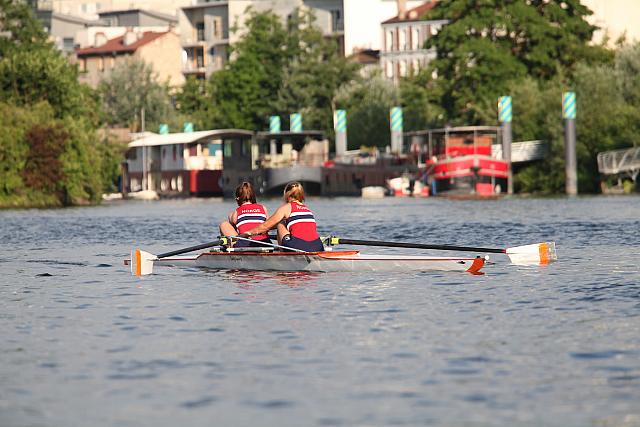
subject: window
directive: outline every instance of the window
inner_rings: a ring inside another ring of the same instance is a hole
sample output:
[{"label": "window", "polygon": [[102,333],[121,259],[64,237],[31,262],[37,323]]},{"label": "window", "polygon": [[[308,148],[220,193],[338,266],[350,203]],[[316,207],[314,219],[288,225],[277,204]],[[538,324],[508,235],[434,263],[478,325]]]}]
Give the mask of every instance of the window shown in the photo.
[{"label": "window", "polygon": [[74,49],[74,38],[65,38],[67,37],[63,38],[63,50],[70,51]]},{"label": "window", "polygon": [[198,22],[200,23],[196,23],[196,35],[197,41],[205,41],[204,22]]},{"label": "window", "polygon": [[412,49],[415,50],[421,49],[420,29],[416,27],[412,29]]},{"label": "window", "polygon": [[334,32],[339,32],[344,30],[343,20],[342,19],[340,10],[332,10],[330,11],[331,17],[331,31]]},{"label": "window", "polygon": [[103,72],[104,70],[104,57],[99,57],[98,62],[98,67],[99,71]]},{"label": "window", "polygon": [[115,57],[111,56],[113,57],[109,57],[109,68],[111,69],[115,68]]},{"label": "window", "polygon": [[220,17],[214,17],[213,22],[213,37],[216,38],[222,38],[222,21]]},{"label": "window", "polygon": [[228,158],[233,156],[233,151],[232,149],[233,143],[232,141],[228,141],[223,143],[223,155]]},{"label": "window", "polygon": [[86,59],[80,59],[79,64],[79,71],[82,72],[86,72]]},{"label": "window", "polygon": [[393,64],[391,61],[387,61],[385,64],[385,70],[387,78],[393,78]]},{"label": "window", "polygon": [[406,29],[399,29],[399,50],[405,50],[407,49],[406,40]]},{"label": "window", "polygon": [[244,157],[249,156],[251,153],[251,141],[249,140],[243,140],[245,141],[241,141],[241,155]]},{"label": "window", "polygon": [[387,51],[393,51],[394,49],[394,37],[393,30],[389,30],[386,34],[386,47]]},{"label": "window", "polygon": [[196,50],[196,59],[197,67],[200,68],[204,67],[204,53],[202,48],[200,48]]},{"label": "window", "polygon": [[401,60],[403,61],[400,61],[400,76],[405,77],[407,74],[407,63],[405,60]]}]

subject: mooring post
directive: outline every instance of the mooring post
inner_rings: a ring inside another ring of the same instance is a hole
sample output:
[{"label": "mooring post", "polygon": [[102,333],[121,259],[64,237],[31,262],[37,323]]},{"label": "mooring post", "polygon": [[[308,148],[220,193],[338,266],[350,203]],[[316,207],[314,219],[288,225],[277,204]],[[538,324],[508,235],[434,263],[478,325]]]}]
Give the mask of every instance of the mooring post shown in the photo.
[{"label": "mooring post", "polygon": [[503,160],[507,162],[507,194],[513,194],[513,181],[511,157],[512,135],[512,129],[511,125],[512,119],[512,98],[509,96],[503,96],[499,98],[498,106],[499,110],[499,122],[501,123],[502,133],[502,154]]},{"label": "mooring post", "polygon": [[[281,124],[279,116],[270,116],[270,133],[275,134],[280,133],[281,129]],[[272,158],[277,154],[277,150],[276,139],[270,139],[270,154]]]},{"label": "mooring post", "polygon": [[347,149],[347,122],[346,111],[340,109],[335,111],[334,115],[335,137],[335,148],[336,156],[343,156]]},{"label": "mooring post", "polygon": [[576,143],[576,96],[575,92],[565,92],[563,95],[563,117],[565,120],[565,169],[566,179],[565,184],[567,195],[578,195],[577,170]]},{"label": "mooring post", "polygon": [[402,153],[403,137],[403,117],[402,108],[398,106],[391,108],[390,115],[391,141],[391,150],[393,153],[400,154]]}]

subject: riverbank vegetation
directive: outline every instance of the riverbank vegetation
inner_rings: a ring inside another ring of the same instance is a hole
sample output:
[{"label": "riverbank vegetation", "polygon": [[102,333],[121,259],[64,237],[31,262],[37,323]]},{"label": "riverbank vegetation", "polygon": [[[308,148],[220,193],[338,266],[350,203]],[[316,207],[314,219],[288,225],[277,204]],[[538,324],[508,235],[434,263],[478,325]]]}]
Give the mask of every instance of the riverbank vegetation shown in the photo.
[{"label": "riverbank vegetation", "polygon": [[320,129],[333,140],[333,110],[347,109],[349,148],[389,145],[389,108],[402,105],[405,131],[461,125],[497,125],[497,98],[507,94],[513,98],[513,140],[544,140],[550,147],[547,158],[515,171],[516,192],[553,194],[564,190],[564,146],[561,98],[564,91],[576,91],[579,188],[581,192],[598,192],[601,186],[595,158],[598,152],[637,145],[640,132],[640,45],[630,45],[619,39],[612,48],[605,42],[596,46],[590,42],[596,28],[585,20],[591,12],[577,0],[533,0],[528,2],[452,0],[440,3],[421,18],[449,20],[424,46],[438,53],[428,67],[402,78],[396,86],[376,71],[364,73],[356,62],[340,54],[336,40],[325,37],[314,25],[314,17],[306,11],[294,14],[284,23],[275,13],[249,10],[242,39],[231,47],[225,67],[205,81],[190,79],[179,89],[155,81],[151,68],[135,59],[118,65],[96,90],[78,82],[78,67],[52,45],[27,5],[13,0],[0,0],[2,35],[0,39],[0,206],[58,206],[98,203],[103,192],[115,191],[124,146],[105,142],[97,131],[104,127],[126,127],[133,131],[156,130],[161,122],[168,124],[171,131],[180,131],[184,121],[193,122],[196,129],[235,128],[267,131],[271,114],[283,117],[282,128],[287,130],[289,113],[301,112],[305,129]]},{"label": "riverbank vegetation", "polygon": [[8,0],[0,0],[3,35],[0,39],[0,207],[42,207],[99,203],[102,192],[113,186],[113,163],[121,158],[122,152],[111,147],[104,147],[96,132],[99,125],[99,106],[92,91],[78,82],[78,69],[47,40],[47,36],[26,5]]}]

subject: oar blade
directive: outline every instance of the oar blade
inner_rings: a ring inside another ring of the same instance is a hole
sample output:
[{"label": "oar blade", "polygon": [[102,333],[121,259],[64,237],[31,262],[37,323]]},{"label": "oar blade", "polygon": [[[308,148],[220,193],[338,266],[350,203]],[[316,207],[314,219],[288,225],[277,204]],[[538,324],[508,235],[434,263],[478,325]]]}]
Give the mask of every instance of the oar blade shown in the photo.
[{"label": "oar blade", "polygon": [[153,271],[153,264],[157,257],[151,253],[143,251],[139,249],[136,249],[131,251],[131,260],[130,264],[131,270],[132,275],[140,276],[145,275],[150,275]]},{"label": "oar blade", "polygon": [[509,257],[512,263],[518,265],[546,265],[557,260],[555,242],[545,242],[534,244],[514,247],[505,249],[505,252]]}]

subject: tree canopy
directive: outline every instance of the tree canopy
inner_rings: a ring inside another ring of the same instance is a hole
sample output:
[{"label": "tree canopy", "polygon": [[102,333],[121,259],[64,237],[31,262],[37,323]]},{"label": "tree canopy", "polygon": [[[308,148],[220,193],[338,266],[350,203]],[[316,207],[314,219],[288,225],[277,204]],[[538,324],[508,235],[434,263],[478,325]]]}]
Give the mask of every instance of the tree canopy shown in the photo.
[{"label": "tree canopy", "polygon": [[436,48],[437,56],[426,73],[435,75],[442,92],[440,102],[447,114],[447,119],[455,123],[482,124],[494,119],[496,99],[509,87],[511,81],[530,76],[536,79],[547,80],[562,72],[571,75],[578,62],[602,60],[608,57],[606,51],[599,47],[588,45],[596,28],[587,22],[586,18],[592,12],[577,0],[530,0],[526,2],[519,0],[452,0],[440,3],[428,13],[428,19],[447,19],[449,24],[444,25],[438,34],[427,41],[426,48]]},{"label": "tree canopy", "polygon": [[246,32],[241,40],[232,47],[229,60],[224,70],[212,74],[208,87],[208,95],[211,100],[210,125],[218,127],[235,127],[253,129],[264,129],[268,127],[269,116],[301,112],[306,127],[313,126],[330,133],[332,129],[332,109],[335,96],[339,87],[357,78],[358,66],[339,56],[336,43],[326,38],[313,24],[315,19],[311,13],[297,10],[285,26],[274,12],[257,12],[249,8],[246,22]]}]

